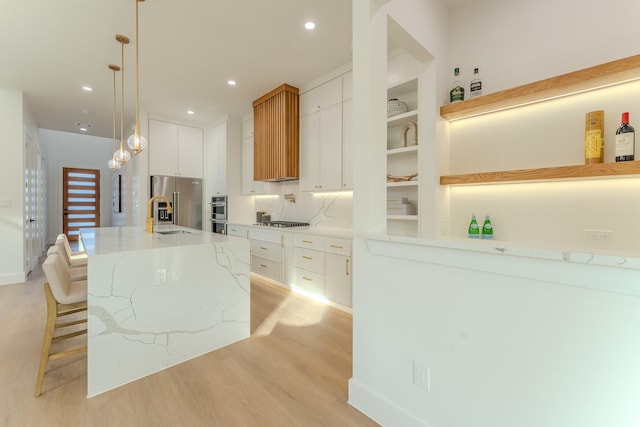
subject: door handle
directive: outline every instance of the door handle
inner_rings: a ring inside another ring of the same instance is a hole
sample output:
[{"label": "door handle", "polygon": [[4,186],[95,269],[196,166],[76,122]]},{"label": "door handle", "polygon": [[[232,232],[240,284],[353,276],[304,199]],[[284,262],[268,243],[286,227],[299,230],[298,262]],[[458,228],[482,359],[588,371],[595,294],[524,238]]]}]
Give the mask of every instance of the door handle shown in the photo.
[{"label": "door handle", "polygon": [[28,219],[30,220],[27,222],[31,223],[36,221],[33,219]]}]

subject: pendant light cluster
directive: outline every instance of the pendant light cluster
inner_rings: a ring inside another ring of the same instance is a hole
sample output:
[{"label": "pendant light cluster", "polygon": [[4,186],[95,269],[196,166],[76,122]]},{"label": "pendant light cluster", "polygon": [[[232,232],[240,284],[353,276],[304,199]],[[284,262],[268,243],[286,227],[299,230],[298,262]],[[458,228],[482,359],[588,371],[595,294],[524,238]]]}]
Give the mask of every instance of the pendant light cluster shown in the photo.
[{"label": "pendant light cluster", "polygon": [[[131,154],[124,148],[124,45],[129,43],[129,39],[125,36],[116,34],[115,38],[121,45],[121,66],[110,64],[109,69],[113,70],[114,92],[113,127],[114,152],[112,157],[108,162],[108,166],[112,171],[116,171],[122,167],[125,163],[131,159]],[[146,0],[134,0],[136,4],[136,19],[135,26],[136,38],[135,42],[136,46],[136,122],[134,128],[134,133],[127,140],[127,145],[132,151],[134,155],[147,148],[147,141],[141,134],[140,130],[139,107],[139,53],[138,20],[138,3]],[[121,93],[120,116],[120,145],[117,149],[116,138],[116,80],[115,73],[121,70]]]}]

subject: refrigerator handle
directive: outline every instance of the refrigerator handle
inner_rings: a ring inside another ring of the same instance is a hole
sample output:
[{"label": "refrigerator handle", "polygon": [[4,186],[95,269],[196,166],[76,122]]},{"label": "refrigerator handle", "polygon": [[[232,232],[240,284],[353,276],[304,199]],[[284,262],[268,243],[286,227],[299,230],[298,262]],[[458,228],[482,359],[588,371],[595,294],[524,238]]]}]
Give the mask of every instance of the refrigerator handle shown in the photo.
[{"label": "refrigerator handle", "polygon": [[173,192],[173,224],[175,225],[179,225],[179,192]]}]

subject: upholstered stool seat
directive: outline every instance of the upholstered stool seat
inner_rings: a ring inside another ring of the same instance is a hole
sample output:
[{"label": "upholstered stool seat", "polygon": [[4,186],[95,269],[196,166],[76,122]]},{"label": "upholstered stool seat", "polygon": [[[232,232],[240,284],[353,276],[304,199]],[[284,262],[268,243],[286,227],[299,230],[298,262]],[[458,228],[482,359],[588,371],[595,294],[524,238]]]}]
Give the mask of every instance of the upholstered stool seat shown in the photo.
[{"label": "upholstered stool seat", "polygon": [[73,267],[82,266],[86,266],[88,261],[88,255],[83,251],[72,251],[68,240],[66,234],[59,234],[54,244],[64,250],[70,265]]},{"label": "upholstered stool seat", "polygon": [[[64,260],[56,253],[51,253],[42,265],[47,281],[44,285],[45,296],[47,305],[47,317],[39,367],[36,382],[35,395],[40,396],[44,377],[49,360],[70,356],[87,351],[87,345],[65,349],[55,353],[50,353],[52,343],[88,333],[86,329],[68,328],[86,323],[86,317],[78,318],[79,314],[64,322],[58,322],[58,319],[78,313],[87,311],[87,280],[80,280],[72,281],[69,273],[69,269]],[[54,336],[55,332],[65,328],[67,332]]]},{"label": "upholstered stool seat", "polygon": [[72,281],[85,280],[87,279],[87,265],[76,266],[72,266],[69,259],[66,254],[66,253],[59,245],[54,245],[49,248],[47,252],[47,256],[54,254],[58,255],[64,262],[68,270],[69,275]]}]

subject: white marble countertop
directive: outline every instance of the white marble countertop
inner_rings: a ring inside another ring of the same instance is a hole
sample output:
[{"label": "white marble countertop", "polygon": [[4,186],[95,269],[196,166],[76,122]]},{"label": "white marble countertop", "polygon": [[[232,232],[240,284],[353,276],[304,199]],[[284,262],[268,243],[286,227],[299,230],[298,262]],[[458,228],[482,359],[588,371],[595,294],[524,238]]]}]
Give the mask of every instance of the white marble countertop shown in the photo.
[{"label": "white marble countertop", "polygon": [[235,225],[243,227],[246,227],[263,230],[272,230],[285,232],[309,234],[332,237],[336,237],[348,239],[353,239],[353,233],[352,229],[342,228],[323,227],[311,226],[285,227],[273,227],[255,224],[247,224],[232,222],[227,225]]},{"label": "white marble countertop", "polygon": [[[84,249],[88,255],[103,255],[117,252],[143,250],[158,248],[166,248],[195,245],[206,243],[224,242],[231,238],[235,239],[236,237],[183,227],[170,225],[156,226],[154,233],[146,233],[143,226],[113,227],[105,227],[82,229],[80,233]],[[175,234],[160,234],[164,232],[171,232],[179,231]]]},{"label": "white marble countertop", "polygon": [[376,234],[362,234],[363,239],[387,242],[392,242],[446,249],[461,250],[473,252],[515,256],[558,261],[575,264],[584,264],[640,270],[640,253],[619,252],[585,248],[555,248],[538,245],[528,245],[520,243],[496,240],[478,240],[459,238],[431,239],[399,236]]}]

